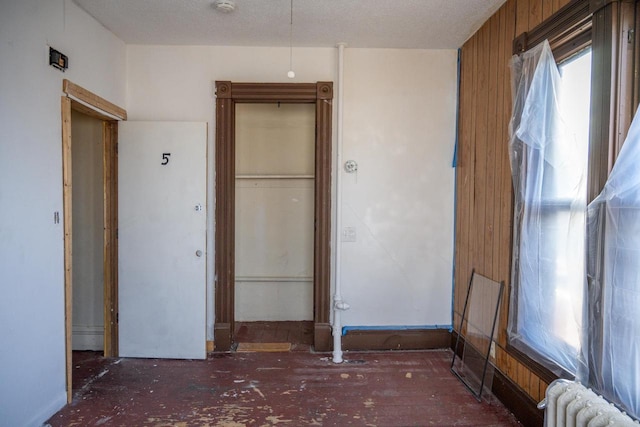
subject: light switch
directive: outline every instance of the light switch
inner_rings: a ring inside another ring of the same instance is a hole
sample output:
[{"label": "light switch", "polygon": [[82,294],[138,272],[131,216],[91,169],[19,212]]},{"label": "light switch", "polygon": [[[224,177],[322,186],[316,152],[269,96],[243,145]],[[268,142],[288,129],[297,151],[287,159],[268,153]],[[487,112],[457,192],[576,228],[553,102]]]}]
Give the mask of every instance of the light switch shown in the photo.
[{"label": "light switch", "polygon": [[356,228],[354,227],[344,227],[342,231],[342,242],[356,242],[356,236],[357,238],[356,232]]}]

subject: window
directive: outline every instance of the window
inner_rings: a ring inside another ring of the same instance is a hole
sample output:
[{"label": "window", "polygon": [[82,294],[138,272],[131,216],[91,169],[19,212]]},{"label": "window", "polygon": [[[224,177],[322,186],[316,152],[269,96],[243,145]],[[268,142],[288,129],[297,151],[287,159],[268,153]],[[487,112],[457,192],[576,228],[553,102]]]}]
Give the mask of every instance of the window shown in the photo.
[{"label": "window", "polygon": [[515,195],[511,295],[509,302],[509,351],[547,381],[556,376],[575,374],[576,378],[636,417],[640,417],[640,321],[636,311],[640,301],[640,174],[637,167],[640,157],[640,117],[630,124],[640,98],[638,81],[640,36],[636,30],[638,1],[604,1],[574,0],[537,27],[514,40],[514,54],[520,55],[512,63],[515,93],[511,131],[510,149]]},{"label": "window", "polygon": [[587,197],[587,179],[589,128],[591,49],[586,49],[570,57],[557,66],[549,45],[545,42],[514,59],[514,73],[519,85],[516,107],[521,110],[512,129],[513,169],[516,175],[516,209],[512,304],[511,308],[510,339],[512,345],[554,371],[576,373],[582,325],[582,295],[585,277],[585,220]]}]

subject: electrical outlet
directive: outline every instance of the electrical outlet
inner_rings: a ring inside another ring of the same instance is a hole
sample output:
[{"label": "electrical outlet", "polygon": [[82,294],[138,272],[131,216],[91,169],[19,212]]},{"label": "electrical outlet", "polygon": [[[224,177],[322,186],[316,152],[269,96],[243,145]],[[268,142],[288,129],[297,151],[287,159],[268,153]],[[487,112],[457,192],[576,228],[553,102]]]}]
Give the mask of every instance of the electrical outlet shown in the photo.
[{"label": "electrical outlet", "polygon": [[354,227],[344,227],[342,231],[342,242],[356,242],[356,236],[357,238],[356,232],[356,228]]},{"label": "electrical outlet", "polygon": [[495,343],[494,341],[491,342],[490,351],[490,358],[495,360],[496,356]]}]

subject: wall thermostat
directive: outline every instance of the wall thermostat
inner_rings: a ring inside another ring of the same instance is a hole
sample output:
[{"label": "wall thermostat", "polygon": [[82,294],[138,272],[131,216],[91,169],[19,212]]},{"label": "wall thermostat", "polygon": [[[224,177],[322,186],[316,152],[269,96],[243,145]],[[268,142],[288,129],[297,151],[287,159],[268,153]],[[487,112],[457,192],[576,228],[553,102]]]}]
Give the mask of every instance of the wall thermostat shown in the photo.
[{"label": "wall thermostat", "polygon": [[353,160],[349,160],[345,162],[344,167],[346,172],[349,173],[353,173],[357,171],[358,167],[357,162]]}]

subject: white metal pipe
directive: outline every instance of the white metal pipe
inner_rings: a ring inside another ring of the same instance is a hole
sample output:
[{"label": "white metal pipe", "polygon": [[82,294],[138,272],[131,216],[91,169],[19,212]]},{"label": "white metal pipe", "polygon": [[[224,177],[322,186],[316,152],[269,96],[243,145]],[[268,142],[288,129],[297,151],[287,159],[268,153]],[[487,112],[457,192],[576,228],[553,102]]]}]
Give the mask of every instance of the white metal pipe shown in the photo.
[{"label": "white metal pipe", "polygon": [[336,205],[335,238],[336,243],[335,258],[335,288],[333,300],[333,326],[332,330],[333,338],[333,363],[343,363],[341,312],[350,307],[342,300],[341,289],[341,240],[342,218],[342,155],[343,133],[343,91],[344,53],[345,44],[340,42],[337,46],[338,50],[337,104],[337,129],[336,154],[337,158],[336,185]]}]

